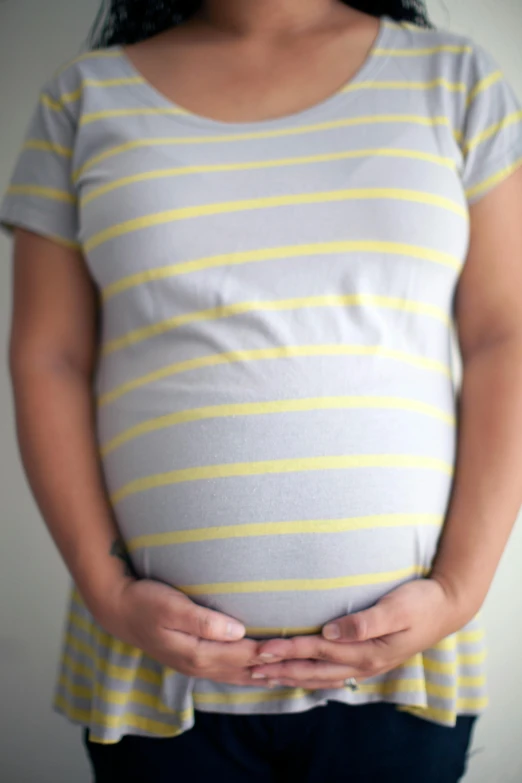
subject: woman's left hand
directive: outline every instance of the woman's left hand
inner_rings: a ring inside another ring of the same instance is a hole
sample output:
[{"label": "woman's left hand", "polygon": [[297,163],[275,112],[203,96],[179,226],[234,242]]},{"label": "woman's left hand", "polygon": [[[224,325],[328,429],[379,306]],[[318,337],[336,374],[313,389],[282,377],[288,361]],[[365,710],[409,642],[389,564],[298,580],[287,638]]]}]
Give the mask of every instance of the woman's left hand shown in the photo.
[{"label": "woman's left hand", "polygon": [[464,627],[473,617],[475,612],[464,607],[438,579],[432,577],[403,584],[385,596],[371,608],[342,618],[325,626],[321,635],[269,640],[257,650],[259,654],[274,656],[274,662],[252,668],[253,683],[299,687],[310,690],[343,688],[347,679],[353,677],[359,682],[393,670],[416,654],[425,650]]}]

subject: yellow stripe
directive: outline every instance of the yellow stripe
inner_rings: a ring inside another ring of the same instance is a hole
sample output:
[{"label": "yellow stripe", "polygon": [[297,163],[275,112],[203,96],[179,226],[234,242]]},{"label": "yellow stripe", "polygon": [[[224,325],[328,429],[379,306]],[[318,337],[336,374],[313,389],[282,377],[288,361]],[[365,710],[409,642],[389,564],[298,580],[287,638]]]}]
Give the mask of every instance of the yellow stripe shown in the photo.
[{"label": "yellow stripe", "polygon": [[117,294],[141,284],[211,268],[307,256],[343,253],[382,253],[416,258],[447,266],[460,271],[462,263],[457,257],[441,251],[403,243],[379,241],[341,241],[334,242],[278,247],[242,252],[223,254],[165,266],[136,273],[120,279],[104,288],[101,295],[105,301]]},{"label": "yellow stripe", "polygon": [[503,181],[518,169],[522,164],[522,155],[518,160],[491,176],[489,178],[473,187],[466,190],[466,197],[471,198],[484,192],[495,185]]},{"label": "yellow stripe", "polygon": [[461,666],[476,666],[482,664],[487,658],[487,651],[483,649],[480,653],[470,654],[460,654],[458,657],[458,661]]},{"label": "yellow stripe", "polygon": [[390,115],[371,115],[320,123],[314,125],[293,127],[271,130],[226,135],[193,137],[171,137],[151,139],[141,139],[113,147],[89,159],[84,165],[74,172],[75,181],[87,170],[98,163],[116,155],[132,150],[146,147],[188,144],[188,145],[236,142],[247,140],[265,139],[299,135],[354,126],[377,124],[409,123],[427,127],[450,126],[449,118],[445,116],[432,117],[394,114]]},{"label": "yellow stripe", "polygon": [[61,665],[73,674],[87,679],[92,680],[93,676],[93,670],[91,667],[74,660],[70,654],[64,652],[61,657]]},{"label": "yellow stripe", "polygon": [[[142,680],[152,685],[160,686],[162,682],[161,675],[140,665],[134,668],[112,664],[100,657],[99,652],[91,645],[75,637],[69,632],[65,638],[66,645],[77,652],[90,658],[96,671],[100,672],[106,676],[128,682],[136,680]],[[62,658],[64,664],[68,665],[72,662],[72,658],[65,652]],[[75,671],[77,667],[83,666],[78,662],[74,662],[70,670]],[[109,641],[110,652],[114,652],[112,646]],[[95,639],[96,633],[93,629],[92,634]],[[72,620],[72,624],[76,624]]]},{"label": "yellow stripe", "polygon": [[141,108],[137,109],[121,109],[107,110],[91,113],[87,113],[83,114],[80,120],[80,126],[86,125],[96,121],[104,119],[121,117],[144,116],[171,115],[176,115],[185,114],[186,112],[177,108]]},{"label": "yellow stripe", "polygon": [[398,709],[403,712],[407,712],[416,716],[444,723],[451,726],[455,725],[457,714],[462,714],[467,710],[472,713],[479,713],[487,707],[489,701],[487,697],[472,699],[456,699],[456,710],[447,710],[433,707],[399,706]]},{"label": "yellow stripe", "polygon": [[[132,552],[145,548],[193,543],[205,541],[265,536],[284,535],[322,534],[410,526],[440,526],[443,521],[442,515],[428,514],[384,514],[371,516],[351,517],[336,519],[317,519],[232,525],[145,535],[132,538],[127,543],[128,550]],[[267,631],[271,629],[255,629]]]},{"label": "yellow stripe", "polygon": [[338,202],[353,200],[376,200],[385,199],[425,204],[445,209],[467,219],[469,214],[460,204],[448,198],[427,192],[395,188],[362,188],[356,189],[277,196],[217,203],[180,208],[150,214],[114,225],[92,236],[85,244],[86,251],[91,251],[108,241],[134,232],[155,226],[164,225],[175,221],[230,213],[279,207]]},{"label": "yellow stripe", "polygon": [[459,687],[466,687],[463,682],[464,678],[475,682],[475,687],[483,687],[485,684],[485,677],[467,678],[458,677],[456,685],[441,685],[434,683],[428,682],[422,678],[414,679],[404,679],[392,680],[381,683],[361,683],[360,688],[360,692],[370,694],[394,695],[396,693],[425,693],[432,697],[452,700],[456,698]]},{"label": "yellow stripe", "polygon": [[64,109],[60,102],[55,100],[46,94],[44,92],[40,97],[40,102],[46,107],[53,111],[60,112]]},{"label": "yellow stripe", "polygon": [[74,102],[80,99],[85,87],[114,87],[140,84],[144,84],[145,80],[141,77],[125,77],[127,78],[109,79],[102,80],[96,79],[86,79],[82,80],[81,85],[78,89],[72,92],[61,94],[60,99],[62,104],[67,103]]},{"label": "yellow stripe", "polygon": [[464,145],[464,152],[467,154],[481,144],[499,132],[504,130],[512,125],[522,121],[522,110],[521,110],[505,116],[501,121],[492,125],[482,132],[474,137]]},{"label": "yellow stripe", "polygon": [[[418,413],[432,417],[451,425],[455,426],[455,417],[434,406],[414,400],[390,397],[324,397],[280,400],[267,402],[209,406],[187,410],[154,418],[129,428],[113,438],[100,448],[100,453],[104,457],[131,440],[146,434],[165,429],[178,424],[210,419],[237,416],[251,416],[295,412],[305,412],[323,410],[368,409],[386,409],[401,410]],[[402,519],[402,514],[396,517]]]},{"label": "yellow stripe", "polygon": [[95,662],[97,666],[102,664],[102,662],[97,660],[97,651],[92,645],[82,640],[75,637],[69,632],[64,636],[64,644],[70,646],[77,652],[90,658]]},{"label": "yellow stripe", "polygon": [[75,204],[76,200],[74,196],[67,192],[45,187],[29,185],[13,185],[8,188],[7,193],[13,195],[21,195],[34,196],[62,202]]},{"label": "yellow stripe", "polygon": [[175,316],[160,322],[134,330],[120,337],[106,342],[101,350],[104,356],[189,324],[232,317],[246,313],[257,312],[269,312],[298,310],[310,308],[347,307],[369,306],[402,311],[423,315],[434,318],[449,327],[451,323],[447,313],[440,308],[428,303],[404,300],[396,297],[379,296],[370,294],[351,294],[347,295],[330,295],[267,301],[241,302]]},{"label": "yellow stripe", "polygon": [[481,80],[477,84],[469,94],[467,102],[467,106],[468,108],[478,95],[488,89],[494,84],[502,80],[503,76],[502,71],[498,70]]},{"label": "yellow stripe", "polygon": [[[273,691],[254,691],[239,693],[194,693],[193,697],[195,705],[243,705],[303,698],[314,693],[314,691],[298,688]],[[460,687],[462,678],[458,678],[457,686],[443,686],[426,682],[423,678],[405,679],[401,678],[377,683],[360,683],[359,692],[363,694],[372,694],[393,695],[397,693],[413,693],[426,694],[440,698],[455,698],[458,686]],[[477,687],[484,685],[485,678],[475,678]]]},{"label": "yellow stripe", "polygon": [[422,27],[412,22],[403,21],[396,23],[400,28],[404,28],[413,32],[418,33],[426,34],[432,31],[428,29]]},{"label": "yellow stripe", "polygon": [[[133,668],[111,664],[99,657],[93,649],[90,654],[94,666],[96,670],[108,677],[121,680],[127,682],[131,682],[135,680],[141,680],[149,684],[160,687],[162,682],[162,678],[160,674],[156,673],[141,666]],[[70,667],[71,671],[80,673],[85,667],[65,654],[62,662]],[[87,655],[86,649],[89,646],[72,636],[67,640],[72,648]]]},{"label": "yellow stripe", "polygon": [[[58,684],[65,688],[72,697],[89,700],[94,698],[101,699],[108,704],[120,706],[125,706],[129,704],[144,706],[153,709],[166,713],[180,716],[181,720],[185,720],[183,711],[169,709],[161,700],[158,695],[150,694],[135,688],[133,688],[128,691],[118,691],[104,687],[97,683],[95,687],[91,686],[83,686],[74,684],[72,678],[64,673],[58,678]],[[191,711],[185,711],[190,719]]]},{"label": "yellow stripe", "polygon": [[483,697],[481,698],[459,698],[457,701],[457,709],[462,712],[466,710],[473,711],[481,710],[486,708],[489,702],[488,697]]},{"label": "yellow stripe", "polygon": [[456,634],[457,639],[457,643],[469,644],[477,642],[483,640],[485,635],[484,630],[482,628],[471,631],[461,631]]},{"label": "yellow stripe", "polygon": [[281,701],[294,700],[306,697],[314,692],[298,688],[293,689],[280,689],[273,691],[255,691],[240,693],[194,693],[193,698],[195,705],[221,705],[232,704],[236,705],[247,704],[266,703],[274,701]]},{"label": "yellow stripe", "polygon": [[333,578],[270,580],[242,582],[226,582],[179,586],[179,589],[189,596],[256,593],[277,592],[312,591],[322,591],[373,585],[387,583],[391,583],[412,577],[418,577],[425,574],[427,570],[419,565],[394,571]]},{"label": "yellow stripe", "polygon": [[443,460],[417,455],[347,455],[332,457],[318,457],[271,460],[241,463],[228,463],[181,469],[148,476],[131,481],[110,496],[114,505],[131,495],[159,487],[188,482],[230,477],[238,477],[324,470],[334,470],[362,468],[384,468],[425,469],[439,471],[451,476],[453,472],[452,466]]},{"label": "yellow stripe", "polygon": [[99,197],[122,187],[135,183],[173,177],[205,173],[217,173],[255,170],[329,162],[341,160],[365,158],[370,157],[381,157],[418,160],[431,163],[455,170],[456,165],[454,160],[432,154],[410,150],[376,148],[310,156],[304,156],[263,161],[254,161],[242,163],[201,165],[195,166],[184,166],[141,173],[115,180],[106,185],[94,189],[87,193],[81,200],[82,207]]},{"label": "yellow stripe", "polygon": [[446,52],[459,54],[460,53],[472,53],[473,50],[471,46],[467,45],[463,46],[459,45],[439,45],[434,47],[413,49],[414,48],[400,49],[389,49],[379,48],[374,50],[374,56],[410,57],[425,56],[437,53]]},{"label": "yellow stripe", "polygon": [[482,675],[480,676],[460,676],[458,679],[459,686],[463,688],[477,688],[484,687],[486,683],[486,678]]},{"label": "yellow stripe", "polygon": [[[360,693],[373,693],[391,695],[402,692],[423,693],[439,698],[455,699],[460,688],[483,688],[487,682],[484,675],[474,677],[458,676],[455,684],[443,685],[429,682],[422,678],[402,678],[381,682],[360,684]],[[126,705],[132,702],[160,711],[180,714],[179,711],[166,709],[158,696],[144,692],[137,688],[121,692],[97,684],[96,687],[76,685],[70,674],[62,673],[58,682],[74,697],[89,700],[96,696],[102,699],[109,704]],[[265,701],[304,697],[314,692],[298,688],[281,691],[252,691],[240,693],[193,693],[193,700],[196,705],[201,704],[253,704]],[[182,720],[186,714],[190,719],[190,711],[181,712]]]},{"label": "yellow stripe", "polygon": [[[64,712],[70,719],[90,725],[91,721],[102,727],[109,729],[119,729],[127,727],[137,728],[154,735],[169,737],[177,736],[183,729],[129,712],[125,712],[121,715],[107,715],[100,710],[92,709],[88,710],[79,708],[72,705],[59,693],[54,700],[55,706]],[[191,720],[193,713],[192,709],[180,714],[180,720]],[[168,711],[164,707],[163,711]],[[106,744],[112,744],[106,741]]]},{"label": "yellow stripe", "polygon": [[61,661],[62,665],[72,673],[91,680],[93,676],[93,671],[108,677],[126,682],[142,681],[161,688],[162,680],[161,675],[157,674],[142,667],[135,669],[111,664],[95,655],[93,650],[92,659],[93,669],[73,659],[68,653],[63,653]]},{"label": "yellow stripe", "polygon": [[379,346],[349,345],[307,345],[303,346],[284,346],[276,348],[236,351],[214,354],[169,365],[127,382],[100,396],[97,403],[101,406],[108,404],[128,393],[151,383],[188,371],[237,362],[319,356],[376,356],[406,363],[419,369],[436,372],[451,378],[451,371],[448,366],[439,361]]},{"label": "yellow stripe", "polygon": [[303,636],[316,635],[321,634],[322,626],[294,627],[260,627],[246,626],[246,637],[264,637],[268,639],[275,638],[287,638],[297,636]]},{"label": "yellow stripe", "polygon": [[47,233],[47,237],[58,244],[69,249],[77,251],[81,251],[82,248],[80,243],[68,240],[64,238],[56,235],[48,234]]},{"label": "yellow stripe", "polygon": [[[100,645],[111,648],[111,651],[117,654],[132,658],[138,663],[143,655],[142,651],[110,635],[89,619],[84,617],[71,608],[68,614],[68,621],[72,627],[83,631],[89,635]],[[97,655],[96,651],[92,648],[86,653]],[[84,654],[87,651],[83,650]]]},{"label": "yellow stripe", "polygon": [[98,50],[87,52],[71,60],[58,69],[55,73],[55,78],[62,74],[75,64],[83,62],[84,60],[93,59],[118,58],[122,56],[120,51],[114,50]]},{"label": "yellow stripe", "polygon": [[40,140],[30,139],[23,144],[23,150],[28,149],[44,151],[49,151],[67,158],[72,158],[73,150],[69,148],[64,147],[61,145]]},{"label": "yellow stripe", "polygon": [[[57,235],[46,232],[45,234],[45,238],[56,243],[57,244],[71,250],[78,251],[82,249],[80,244],[66,239]],[[15,225],[11,224],[7,221],[5,224],[7,228],[12,231],[15,229]]]},{"label": "yellow stripe", "polygon": [[[83,631],[89,635],[99,645],[106,647],[110,647],[112,652],[134,659],[135,663],[139,664],[143,653],[138,649],[113,637],[94,624],[71,609],[68,614],[68,622],[72,628]],[[96,657],[98,654],[97,650],[79,639],[75,639],[69,632],[66,636],[67,643],[71,643],[80,652],[87,655],[92,655]]]},{"label": "yellow stripe", "polygon": [[454,652],[460,644],[472,644],[483,640],[485,635],[483,627],[472,631],[460,631],[441,641],[433,646],[434,650],[442,652]]},{"label": "yellow stripe", "polygon": [[464,83],[454,83],[444,78],[438,78],[432,80],[423,82],[407,81],[368,81],[355,83],[344,88],[341,92],[346,93],[361,90],[370,89],[393,90],[429,90],[439,87],[443,87],[452,92],[460,92],[465,93],[468,86]]},{"label": "yellow stripe", "polygon": [[424,655],[421,665],[425,671],[435,674],[450,675],[456,672],[458,667],[465,666],[477,666],[483,663],[486,658],[486,651],[470,655],[458,654],[455,661],[439,661],[432,659],[428,656]]}]

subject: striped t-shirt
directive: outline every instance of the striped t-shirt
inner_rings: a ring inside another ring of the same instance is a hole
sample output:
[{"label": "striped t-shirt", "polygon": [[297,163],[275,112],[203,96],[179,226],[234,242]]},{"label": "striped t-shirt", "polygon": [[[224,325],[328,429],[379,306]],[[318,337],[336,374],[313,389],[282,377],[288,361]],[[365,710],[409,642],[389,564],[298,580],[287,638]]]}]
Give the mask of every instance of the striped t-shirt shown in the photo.
[{"label": "striped t-shirt", "polygon": [[[434,556],[452,485],[456,442],[456,383],[451,370],[452,302],[469,244],[469,204],[480,199],[522,162],[522,112],[513,92],[490,55],[466,37],[443,31],[423,30],[383,17],[378,38],[365,64],[344,88],[315,106],[283,118],[253,123],[224,123],[185,112],[139,75],[120,46],[85,54],[61,70],[43,90],[0,214],[4,226],[21,226],[81,250],[100,295],[103,333],[96,383],[100,456],[115,515],[138,574],[177,586],[195,601],[240,619],[254,638],[315,633],[328,621],[369,606],[397,586],[426,573]],[[385,700],[441,724],[454,725],[457,714],[477,714],[486,706],[483,633],[478,620],[387,674],[363,682],[359,692],[228,686],[179,674],[105,632],[91,616],[73,584],[54,706],[73,722],[90,726],[93,741],[111,743],[128,734],[171,737],[193,726],[195,710],[240,714],[300,712],[333,700],[352,705]]]}]

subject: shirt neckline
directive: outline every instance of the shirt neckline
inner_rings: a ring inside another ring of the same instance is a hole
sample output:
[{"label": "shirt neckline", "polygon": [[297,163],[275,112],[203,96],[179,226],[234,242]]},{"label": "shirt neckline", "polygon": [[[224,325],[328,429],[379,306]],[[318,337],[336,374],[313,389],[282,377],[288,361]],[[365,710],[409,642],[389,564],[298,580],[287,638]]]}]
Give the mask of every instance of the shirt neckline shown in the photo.
[{"label": "shirt neckline", "polygon": [[113,47],[119,52],[121,61],[125,69],[132,77],[140,79],[142,98],[150,105],[167,111],[171,110],[178,121],[218,131],[250,131],[275,129],[309,120],[331,108],[341,99],[345,101],[359,93],[357,89],[350,90],[362,82],[371,80],[383,66],[387,58],[385,47],[397,24],[389,15],[381,15],[379,19],[379,29],[367,57],[356,73],[337,90],[326,98],[303,110],[274,118],[256,121],[234,122],[221,121],[192,112],[168,98],[149,81],[142,74],[127,55],[123,44]]}]

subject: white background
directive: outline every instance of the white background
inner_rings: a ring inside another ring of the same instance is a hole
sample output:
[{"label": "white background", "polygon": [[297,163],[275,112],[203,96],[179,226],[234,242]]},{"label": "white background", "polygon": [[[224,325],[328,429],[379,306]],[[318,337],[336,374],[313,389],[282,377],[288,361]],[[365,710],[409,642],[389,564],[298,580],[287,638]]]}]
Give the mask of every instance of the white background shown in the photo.
[{"label": "white background", "polygon": [[[80,730],[50,711],[50,706],[58,656],[68,583],[67,573],[36,510],[22,474],[14,433],[11,397],[5,362],[0,376],[0,494],[1,501],[0,566],[0,779],[5,783],[89,783],[90,775],[80,740]],[[61,64],[77,53],[97,10],[98,0],[0,0],[0,192],[5,187],[41,84]],[[491,705],[478,727],[466,783],[520,783],[522,779],[522,595],[520,575],[522,568],[522,528],[517,526],[484,609],[489,637],[489,668]],[[466,34],[487,47],[499,62],[522,99],[522,0],[433,0],[429,4],[435,23]],[[7,342],[10,308],[10,248],[7,239],[0,238],[0,340],[3,347]]]}]

